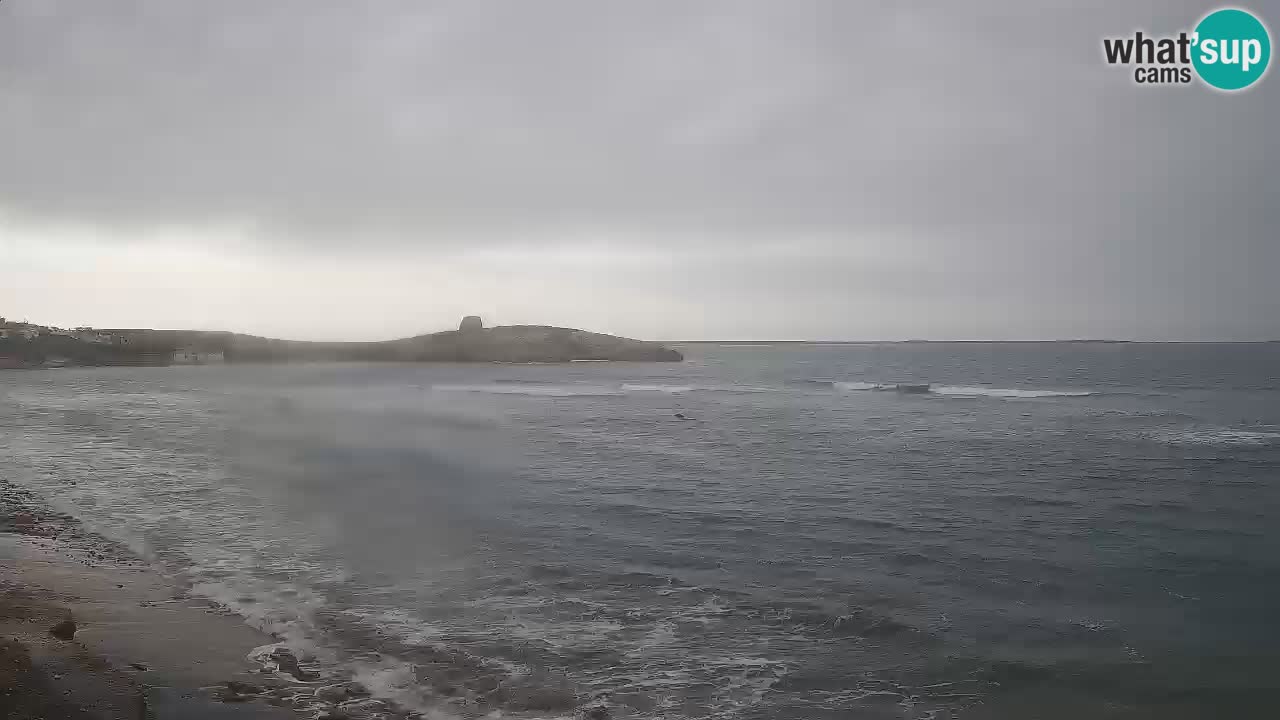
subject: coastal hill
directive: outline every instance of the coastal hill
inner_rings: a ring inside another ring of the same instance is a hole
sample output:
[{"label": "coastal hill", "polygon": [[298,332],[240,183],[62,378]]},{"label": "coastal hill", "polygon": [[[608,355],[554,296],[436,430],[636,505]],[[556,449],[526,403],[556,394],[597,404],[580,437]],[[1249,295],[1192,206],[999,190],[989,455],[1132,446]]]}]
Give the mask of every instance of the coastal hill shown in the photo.
[{"label": "coastal hill", "polygon": [[613,361],[679,361],[684,359],[679,352],[656,343],[568,328],[528,325],[500,326],[485,329],[474,316],[465,319],[459,329],[389,341],[333,343],[277,340],[244,335],[232,335],[225,340],[226,361],[391,361],[414,362],[562,362],[588,360]]},{"label": "coastal hill", "polygon": [[459,329],[379,342],[319,342],[282,340],[228,332],[136,329],[81,329],[66,331],[27,324],[0,337],[0,366],[18,367],[46,364],[73,365],[141,365],[200,364],[222,362],[318,362],[337,361],[550,363],[576,361],[682,361],[680,352],[656,343],[562,327],[520,325],[485,328],[479,317],[464,317]]}]

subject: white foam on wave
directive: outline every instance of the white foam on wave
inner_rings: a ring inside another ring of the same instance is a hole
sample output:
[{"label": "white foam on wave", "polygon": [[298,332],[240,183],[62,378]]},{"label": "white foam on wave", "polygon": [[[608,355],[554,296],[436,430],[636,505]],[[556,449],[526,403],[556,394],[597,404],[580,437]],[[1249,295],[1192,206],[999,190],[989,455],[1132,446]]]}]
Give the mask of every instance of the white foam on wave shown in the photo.
[{"label": "white foam on wave", "polygon": [[744,385],[720,385],[698,386],[658,384],[635,384],[629,383],[621,385],[621,390],[626,393],[652,393],[681,394],[690,392],[727,393],[765,393],[776,392],[772,388]]},{"label": "white foam on wave", "polygon": [[451,720],[457,716],[441,711],[431,699],[416,677],[414,664],[385,656],[381,656],[374,660],[357,661],[353,663],[353,679],[363,685],[374,697],[389,700],[408,710],[420,713],[427,717],[439,720]]},{"label": "white foam on wave", "polygon": [[692,386],[676,385],[648,384],[622,384],[621,389],[626,392],[656,392],[672,394],[688,393],[696,389]]},{"label": "white foam on wave", "polygon": [[939,395],[961,397],[988,397],[1006,399],[1026,399],[1064,397],[1084,397],[1098,394],[1093,391],[1069,390],[1037,390],[967,386],[938,386],[930,388],[930,392]]},{"label": "white foam on wave", "polygon": [[833,385],[836,389],[843,391],[860,391],[889,390],[894,389],[896,385],[864,382],[834,382]]},{"label": "white foam on wave", "polygon": [[462,392],[486,394],[520,395],[550,397],[570,397],[615,396],[623,394],[620,389],[597,386],[585,386],[522,384],[488,384],[486,385],[433,385],[431,390],[446,392]]},{"label": "white foam on wave", "polygon": [[744,385],[698,386],[654,383],[628,383],[617,386],[587,385],[555,385],[505,381],[491,384],[461,385],[432,385],[431,390],[439,392],[451,392],[542,397],[612,397],[633,394],[647,394],[658,393],[672,395],[695,392],[748,394],[776,392],[770,388]]},{"label": "white foam on wave", "polygon": [[[1083,397],[1099,394],[1093,391],[1077,390],[1048,390],[984,387],[986,386],[939,386],[926,383],[882,383],[858,381],[836,381],[829,383],[833,388],[842,392],[883,391],[912,391],[952,397],[986,397],[1002,399],[1028,399],[1066,397]],[[803,381],[807,384],[821,385],[823,381]]]}]

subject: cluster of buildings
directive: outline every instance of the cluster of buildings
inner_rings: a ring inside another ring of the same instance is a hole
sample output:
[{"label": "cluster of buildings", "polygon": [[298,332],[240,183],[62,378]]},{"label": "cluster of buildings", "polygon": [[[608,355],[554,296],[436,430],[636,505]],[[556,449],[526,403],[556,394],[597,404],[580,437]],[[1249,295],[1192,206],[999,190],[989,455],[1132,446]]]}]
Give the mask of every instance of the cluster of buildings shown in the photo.
[{"label": "cluster of buildings", "polygon": [[129,339],[118,331],[100,330],[88,327],[68,328],[62,328],[51,326],[42,326],[27,322],[8,321],[4,317],[0,317],[0,339],[9,338],[31,340],[41,337],[56,336],[62,336],[85,342],[97,344],[127,344]]},{"label": "cluster of buildings", "polygon": [[[0,340],[16,340],[35,341],[46,339],[55,341],[45,346],[66,352],[66,346],[56,343],[57,338],[64,338],[100,347],[107,354],[103,362],[107,364],[132,364],[136,363],[152,365],[183,364],[214,364],[226,361],[224,351],[215,348],[180,345],[175,334],[163,331],[131,329],[100,329],[88,327],[64,328],[12,321],[0,317]],[[29,361],[13,355],[6,355],[0,351],[0,366],[30,365]],[[51,363],[47,358],[44,364],[62,365],[72,363],[67,359],[55,354]],[[89,354],[102,356],[102,352]]]},{"label": "cluster of buildings", "polygon": [[10,322],[0,316],[0,339],[13,338],[20,338],[29,340],[44,334],[45,328],[28,323]]}]

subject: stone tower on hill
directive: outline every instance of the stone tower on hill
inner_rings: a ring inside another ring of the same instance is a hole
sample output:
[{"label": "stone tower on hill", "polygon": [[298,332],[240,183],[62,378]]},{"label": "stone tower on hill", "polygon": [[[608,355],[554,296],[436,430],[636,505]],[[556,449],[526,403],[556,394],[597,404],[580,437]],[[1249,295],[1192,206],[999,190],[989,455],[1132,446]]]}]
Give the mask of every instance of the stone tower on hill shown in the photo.
[{"label": "stone tower on hill", "polygon": [[473,316],[465,316],[462,320],[459,326],[459,331],[462,332],[475,331],[482,330],[484,326],[482,320],[479,316],[471,315]]}]

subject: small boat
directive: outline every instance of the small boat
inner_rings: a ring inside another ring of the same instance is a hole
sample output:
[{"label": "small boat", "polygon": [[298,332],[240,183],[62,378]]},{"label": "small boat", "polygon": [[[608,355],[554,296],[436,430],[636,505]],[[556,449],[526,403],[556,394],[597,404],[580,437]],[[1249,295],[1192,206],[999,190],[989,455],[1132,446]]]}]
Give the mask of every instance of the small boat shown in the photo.
[{"label": "small boat", "polygon": [[928,394],[931,390],[931,385],[928,383],[897,383],[894,387],[896,392],[907,394]]}]

